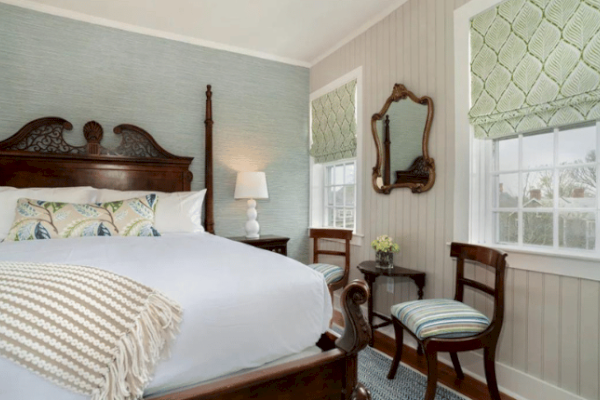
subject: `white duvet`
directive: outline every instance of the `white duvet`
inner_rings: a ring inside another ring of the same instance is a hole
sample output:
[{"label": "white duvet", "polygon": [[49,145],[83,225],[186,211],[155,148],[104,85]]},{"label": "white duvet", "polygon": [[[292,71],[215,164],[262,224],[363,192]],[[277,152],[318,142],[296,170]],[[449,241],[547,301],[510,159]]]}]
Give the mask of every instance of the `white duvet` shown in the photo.
[{"label": "white duvet", "polygon": [[[193,234],[170,234],[155,238],[96,237],[92,238],[62,239],[21,242],[5,242],[0,244],[0,260],[64,263],[99,267],[131,278],[161,291],[181,304],[184,314],[181,331],[172,347],[171,358],[160,362],[145,393],[155,394],[171,388],[194,384],[243,369],[257,366],[300,351],[314,344],[328,327],[332,312],[330,297],[323,276],[302,264],[286,257],[205,233]],[[49,399],[82,400],[86,397],[70,392],[5,359],[0,356],[0,399],[23,400]]]}]

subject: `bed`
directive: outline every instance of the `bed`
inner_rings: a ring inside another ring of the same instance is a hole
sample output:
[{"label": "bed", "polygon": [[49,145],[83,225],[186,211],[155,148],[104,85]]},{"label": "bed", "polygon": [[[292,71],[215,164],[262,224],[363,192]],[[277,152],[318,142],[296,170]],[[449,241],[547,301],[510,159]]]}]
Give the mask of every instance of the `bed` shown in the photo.
[{"label": "bed", "polygon": [[[147,399],[348,399],[361,400],[371,398],[368,392],[357,380],[357,353],[369,343],[370,331],[359,307],[369,296],[365,283],[358,281],[349,284],[342,294],[342,310],[346,320],[344,333],[339,337],[327,329],[331,312],[329,295],[322,277],[291,259],[215,236],[212,164],[212,92],[209,85],[206,94],[205,145],[205,163],[204,233],[172,233],[159,238],[87,238],[35,241],[35,250],[32,243],[12,242],[0,244],[0,260],[88,264],[92,253],[94,266],[131,276],[176,298],[185,310],[196,304],[202,304],[200,317],[194,313],[185,314],[181,332],[173,347],[172,358],[158,365],[155,376],[144,395]],[[0,143],[0,185],[21,188],[55,188],[92,186],[101,189],[170,192],[189,191],[192,178],[189,168],[192,158],[173,155],[161,147],[147,131],[132,125],[118,125],[113,131],[122,137],[120,146],[110,149],[102,146],[103,129],[99,123],[92,121],[84,125],[85,146],[71,146],[62,135],[73,128],[68,121],[55,117],[38,119],[27,124],[14,135]],[[23,375],[0,357],[1,382],[0,397],[14,398],[16,393],[27,398],[45,397],[78,400],[84,398],[47,383],[38,384],[39,377]],[[225,303],[211,282],[225,280],[233,291],[227,294]],[[276,310],[286,309],[294,311],[269,317],[270,302],[283,305]],[[247,301],[257,310],[250,315],[239,305]],[[265,287],[272,297],[266,297],[264,282],[267,275],[274,283]],[[203,350],[193,355],[185,345]],[[314,314],[303,313],[307,309],[320,310]],[[141,239],[150,241],[141,246]],[[237,330],[237,337],[228,334]]]}]

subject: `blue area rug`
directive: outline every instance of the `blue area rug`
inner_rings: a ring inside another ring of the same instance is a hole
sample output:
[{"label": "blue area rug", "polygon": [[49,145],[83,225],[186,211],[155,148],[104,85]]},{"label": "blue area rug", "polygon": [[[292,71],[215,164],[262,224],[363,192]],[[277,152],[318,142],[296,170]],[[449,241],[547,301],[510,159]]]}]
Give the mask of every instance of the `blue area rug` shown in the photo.
[{"label": "blue area rug", "polygon": [[[406,367],[400,363],[395,379],[389,380],[386,378],[392,359],[368,347],[359,353],[358,379],[362,383],[370,390],[373,400],[422,400],[425,393],[426,385],[426,376]],[[465,398],[458,395],[441,386],[438,384],[435,400],[464,400]]]}]

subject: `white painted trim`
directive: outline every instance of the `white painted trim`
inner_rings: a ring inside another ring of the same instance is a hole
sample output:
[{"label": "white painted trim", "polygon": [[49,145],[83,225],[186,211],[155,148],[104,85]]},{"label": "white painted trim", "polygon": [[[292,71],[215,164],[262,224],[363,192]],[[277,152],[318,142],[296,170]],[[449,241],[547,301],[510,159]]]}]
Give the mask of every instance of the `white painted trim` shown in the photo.
[{"label": "white painted trim", "polygon": [[[471,236],[469,213],[471,209],[470,186],[472,171],[472,161],[471,157],[472,151],[471,128],[467,119],[470,101],[469,70],[469,19],[471,14],[470,5],[483,0],[475,0],[454,11],[455,93],[455,160],[464,160],[454,164],[454,228],[453,237],[455,241],[467,242]],[[468,157],[464,158],[466,153]]]},{"label": "white painted trim", "polygon": [[383,10],[349,34],[343,39],[324,53],[318,56],[310,62],[310,67],[315,65],[342,47],[378,23],[409,0],[394,0],[392,4]]},{"label": "white painted trim", "polygon": [[[364,239],[364,234],[362,234],[354,233],[350,243],[352,247],[353,246],[362,246]],[[342,244],[346,242],[345,241],[341,239],[328,238],[324,238],[320,240],[333,242]],[[308,232],[308,234],[310,234],[310,230],[311,228],[322,229],[321,227],[309,227]]]},{"label": "white painted trim", "polygon": [[[355,174],[356,180],[356,224],[354,237],[351,243],[357,246],[362,246],[363,230],[362,212],[363,190],[362,165],[363,149],[363,109],[362,104],[364,100],[363,91],[363,68],[360,66],[353,70],[312,92],[309,97],[309,107],[313,100],[355,79],[357,80],[357,102],[359,105],[357,108],[357,135],[356,170]],[[313,177],[314,159],[310,156],[310,169],[309,176],[311,193],[309,195],[310,200],[309,209],[309,217],[312,218],[313,212],[313,202],[312,187],[315,182]],[[309,149],[311,144],[311,135],[310,130],[312,126],[312,112],[309,112]],[[312,226],[312,219],[308,224]]]},{"label": "white painted trim", "polygon": [[[483,173],[476,163],[480,161],[473,159],[474,150],[481,151],[481,144],[476,143],[467,117],[470,104],[470,61],[469,31],[471,18],[499,4],[503,0],[472,0],[454,11],[455,84],[455,160],[466,160],[455,164],[454,207],[454,229],[453,240],[458,241],[485,244],[483,233],[477,223],[480,216],[474,206],[476,190],[473,185],[481,181],[478,174]],[[508,261],[511,268],[578,278],[600,281],[600,260],[585,253],[562,253],[538,251],[534,249],[524,249],[492,244],[493,247],[501,248],[509,254]]]},{"label": "white painted trim", "polygon": [[[547,400],[551,399],[572,400],[585,400],[584,398],[560,388],[542,380],[499,362],[496,362],[496,373],[499,384],[500,391],[518,400]],[[477,352],[472,351],[459,353],[460,362],[465,374],[485,383],[485,377],[483,356]],[[452,365],[449,356],[445,354],[441,354],[439,359],[448,365]],[[412,347],[416,348],[416,344]]]},{"label": "white painted trim", "polygon": [[105,18],[97,17],[78,12],[42,4],[28,0],[0,0],[3,3],[44,13],[79,21],[126,31],[190,44],[220,50],[241,54],[268,60],[303,67],[309,68],[313,65],[308,62],[274,55],[262,52],[229,45],[193,37],[172,33],[164,31],[111,20]]}]

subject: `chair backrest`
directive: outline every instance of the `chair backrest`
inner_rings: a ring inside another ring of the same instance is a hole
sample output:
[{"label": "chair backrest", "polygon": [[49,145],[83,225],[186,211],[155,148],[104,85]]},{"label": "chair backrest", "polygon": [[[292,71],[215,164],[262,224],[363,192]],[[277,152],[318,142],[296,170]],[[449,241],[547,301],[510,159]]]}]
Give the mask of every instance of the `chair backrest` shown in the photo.
[{"label": "chair backrest", "polygon": [[[476,245],[460,243],[451,243],[451,257],[457,258],[456,285],[456,289],[455,300],[462,302],[464,297],[464,287],[468,286],[486,293],[494,297],[494,311],[491,323],[499,328],[502,324],[504,313],[504,285],[506,265],[506,253],[486,247]],[[494,288],[480,282],[471,279],[465,278],[464,271],[465,260],[482,264],[491,267],[495,270],[495,284]]]},{"label": "chair backrest", "polygon": [[[350,262],[350,244],[353,234],[352,229],[324,228],[315,228],[309,230],[310,238],[314,238],[313,249],[313,263],[318,263],[318,258],[320,254],[340,256],[345,257],[345,276],[349,275],[348,274]],[[343,251],[320,250],[318,241],[325,238],[332,239],[340,239],[345,240],[345,250]]]}]

